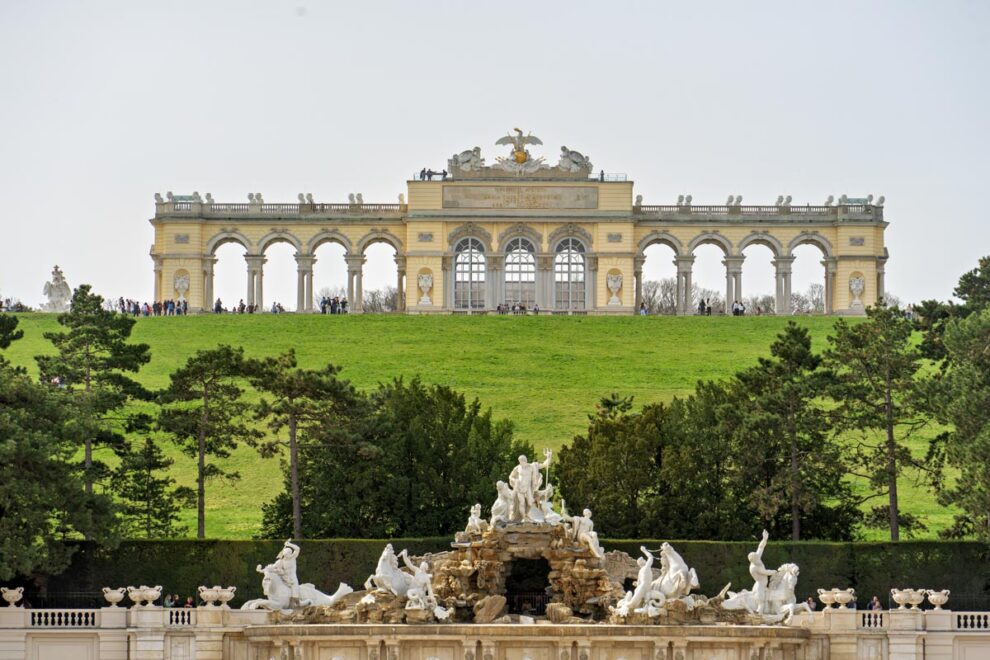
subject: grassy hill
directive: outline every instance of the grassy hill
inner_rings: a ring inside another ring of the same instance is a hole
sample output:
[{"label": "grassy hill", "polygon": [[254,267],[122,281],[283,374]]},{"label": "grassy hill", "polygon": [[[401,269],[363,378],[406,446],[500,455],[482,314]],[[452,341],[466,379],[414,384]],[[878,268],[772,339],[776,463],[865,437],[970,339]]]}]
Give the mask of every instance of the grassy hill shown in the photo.
[{"label": "grassy hill", "polygon": [[[343,367],[343,375],[361,389],[369,389],[394,377],[421,375],[425,381],[450,385],[494,410],[495,416],[513,420],[518,434],[538,447],[558,448],[584,428],[597,400],[612,391],[635,396],[638,405],[689,393],[698,380],[725,378],[769,352],[767,347],[788,320],[774,317],[649,317],[377,316],[265,315],[139,318],[133,339],[152,345],[152,360],[138,376],[149,387],[165,386],[170,372],[179,366],[196,350],[224,343],[243,346],[249,356],[271,355],[294,347],[302,366],[317,367],[329,361]],[[260,505],[282,489],[278,460],[260,458],[255,451],[242,446],[227,463],[242,474],[241,482],[208,484],[207,496],[207,535],[218,538],[247,538],[256,533],[260,520]],[[5,352],[13,362],[36,370],[33,356],[52,351],[42,332],[58,328],[53,315],[19,314],[25,337]],[[936,506],[925,488],[904,478],[903,508],[926,519],[931,533],[950,524],[951,513]],[[834,319],[821,317],[803,317],[796,320],[810,329],[817,349],[823,348]],[[166,445],[175,462],[176,477],[183,484],[194,485],[194,462]],[[925,448],[920,440],[914,451],[922,455]],[[195,523],[194,512],[189,511],[186,522]]]}]

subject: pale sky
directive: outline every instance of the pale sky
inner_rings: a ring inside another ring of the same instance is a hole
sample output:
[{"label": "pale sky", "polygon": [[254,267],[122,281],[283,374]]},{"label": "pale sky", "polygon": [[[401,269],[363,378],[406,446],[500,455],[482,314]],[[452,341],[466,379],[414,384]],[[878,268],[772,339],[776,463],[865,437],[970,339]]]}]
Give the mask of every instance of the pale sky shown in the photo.
[{"label": "pale sky", "polygon": [[[887,288],[905,301],[948,297],[959,275],[990,251],[990,219],[982,207],[990,168],[990,3],[984,2],[445,2],[64,2],[0,0],[0,293],[37,305],[53,264],[60,264],[72,286],[88,281],[103,295],[151,299],[153,193],[212,193],[216,200],[245,202],[248,192],[262,192],[266,202],[295,202],[298,192],[312,192],[318,202],[343,202],[349,192],[362,192],[367,202],[394,202],[411,174],[423,167],[442,168],[451,154],[477,145],[493,161],[496,139],[516,125],[541,137],[551,161],[562,144],[591,156],[596,170],[627,173],[646,204],[673,203],[678,194],[692,193],[695,204],[723,203],[729,194],[742,194],[745,203],[772,203],[779,194],[792,195],[795,204],[822,203],[828,195],[887,196]],[[295,304],[295,266],[288,246],[275,246],[265,270],[265,299]],[[221,251],[216,290],[226,300],[244,296],[244,262],[232,246]],[[745,294],[773,290],[769,253],[758,248],[746,252]],[[365,289],[395,283],[390,249],[380,246],[368,258]],[[698,253],[694,280],[707,288],[725,288],[719,253],[709,248]],[[318,254],[316,287],[343,284],[343,263],[329,246]],[[795,291],[820,278],[819,255],[808,246],[795,263]],[[647,262],[647,276],[673,276],[668,254],[657,248]]]}]

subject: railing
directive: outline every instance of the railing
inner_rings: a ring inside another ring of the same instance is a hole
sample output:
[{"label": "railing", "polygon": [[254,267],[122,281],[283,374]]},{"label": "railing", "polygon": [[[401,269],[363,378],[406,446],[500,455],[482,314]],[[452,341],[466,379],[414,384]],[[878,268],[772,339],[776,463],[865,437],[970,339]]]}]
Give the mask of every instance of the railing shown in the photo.
[{"label": "railing", "polygon": [[196,624],[195,610],[191,608],[168,608],[167,626],[192,626]]},{"label": "railing", "polygon": [[963,631],[970,630],[977,630],[984,631],[990,629],[990,614],[984,613],[956,613],[954,619],[954,629]]},{"label": "railing", "polygon": [[818,205],[794,206],[759,205],[740,206],[718,205],[678,205],[643,205],[633,207],[633,212],[638,215],[657,216],[744,216],[752,220],[753,216],[761,217],[770,216],[825,216],[831,219],[841,216],[858,215],[868,215],[877,220],[883,219],[883,207],[858,205],[852,206],[847,205],[831,206]]},{"label": "railing", "polygon": [[212,203],[180,202],[173,201],[156,204],[156,216],[167,216],[175,214],[201,216],[205,217],[242,215],[247,216],[288,216],[329,214],[334,215],[361,215],[376,214],[399,215],[407,210],[406,205],[394,203],[367,203],[363,204],[337,203],[270,203],[257,204],[251,203]]},{"label": "railing", "polygon": [[29,626],[34,627],[59,628],[99,628],[98,610],[84,610],[54,609],[52,610],[31,610]]},{"label": "railing", "polygon": [[865,629],[881,629],[885,628],[884,613],[881,611],[867,611],[865,612],[861,612],[860,623],[859,627]]},{"label": "railing", "polygon": [[623,173],[600,173],[596,175],[595,174],[589,175],[589,180],[592,180],[604,182],[627,182],[627,174]]},{"label": "railing", "polygon": [[209,209],[214,213],[246,213],[250,211],[250,204],[244,203],[216,203],[209,205]]}]

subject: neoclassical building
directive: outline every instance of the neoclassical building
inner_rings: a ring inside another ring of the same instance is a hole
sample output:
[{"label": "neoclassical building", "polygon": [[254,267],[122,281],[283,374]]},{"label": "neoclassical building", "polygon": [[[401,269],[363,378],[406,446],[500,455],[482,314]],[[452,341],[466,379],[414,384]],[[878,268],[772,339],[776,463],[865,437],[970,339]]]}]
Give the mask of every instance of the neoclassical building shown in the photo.
[{"label": "neoclassical building", "polygon": [[401,309],[409,313],[481,313],[505,302],[556,313],[632,314],[639,307],[646,248],[660,242],[675,253],[678,313],[693,314],[691,295],[694,252],[700,245],[716,245],[724,254],[726,300],[743,299],[743,250],[755,243],[771,249],[776,276],[775,302],[778,315],[791,310],[791,267],[796,247],[810,243],[822,252],[826,314],[858,314],[884,294],[885,228],[883,198],[827,200],[824,205],[792,205],[789,196],[772,205],[746,206],[736,196],[723,205],[694,205],[689,195],[670,205],[644,205],[625,176],[595,172],[588,158],[563,146],[556,166],[530,154],[529,146],[543,143],[517,130],[496,143],[509,146],[509,153],[487,166],[478,148],[452,156],[444,173],[420,173],[407,182],[407,193],[394,204],[365,203],[358,194],[347,203],[316,203],[311,195],[300,194],[297,203],[266,203],[260,194],[250,194],[248,203],[216,203],[210,195],[156,196],[153,256],[156,299],[185,298],[193,310],[211,308],[216,248],[231,241],[245,247],[245,302],[264,308],[265,249],[280,241],[293,246],[297,265],[297,310],[314,310],[313,269],[317,247],[327,242],[339,243],[346,253],[348,297],[354,312],[361,312],[364,252],[372,243],[385,242],[395,248]]}]

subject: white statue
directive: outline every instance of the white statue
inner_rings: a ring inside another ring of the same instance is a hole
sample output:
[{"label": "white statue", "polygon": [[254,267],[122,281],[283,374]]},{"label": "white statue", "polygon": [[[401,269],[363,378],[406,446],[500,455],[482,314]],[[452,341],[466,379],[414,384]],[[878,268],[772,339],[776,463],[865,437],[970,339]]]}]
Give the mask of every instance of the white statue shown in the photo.
[{"label": "white statue", "polygon": [[514,494],[512,516],[512,521],[534,521],[530,511],[535,508],[539,510],[539,496],[538,492],[542,483],[542,475],[540,470],[549,468],[552,452],[548,449],[544,450],[545,461],[541,463],[529,463],[525,455],[518,456],[518,464],[509,475],[509,484]]},{"label": "white statue", "polygon": [[726,206],[732,206],[733,204],[734,197],[733,195],[729,195],[726,204]]},{"label": "white statue", "polygon": [[792,196],[788,195],[787,195],[783,201],[782,206],[786,208],[790,208],[792,203]]},{"label": "white statue", "polygon": [[470,150],[466,150],[458,154],[454,154],[450,160],[449,166],[453,169],[455,167],[463,171],[476,171],[482,169],[485,165],[484,160],[481,156],[481,149],[477,146]]},{"label": "white statue", "polygon": [[312,193],[307,193],[306,196],[306,202],[311,205],[315,204],[314,203],[314,199]]},{"label": "white statue", "polygon": [[599,543],[598,536],[594,529],[594,525],[591,518],[592,514],[591,509],[583,509],[583,516],[563,516],[563,521],[570,524],[570,536],[573,543],[586,546],[596,558],[601,558],[604,556],[604,552]]},{"label": "white statue", "polygon": [[543,167],[544,158],[540,157],[534,159],[526,147],[529,144],[543,145],[542,141],[531,134],[524,135],[520,129],[515,128],[516,135],[509,134],[496,141],[496,145],[512,145],[512,153],[509,158],[497,157],[497,163],[495,167],[518,174],[524,174],[533,173]]},{"label": "white statue", "polygon": [[247,198],[248,196],[249,203],[254,203],[255,201],[254,197],[254,193],[248,193]]},{"label": "white statue", "polygon": [[418,304],[423,305],[431,305],[432,301],[429,296],[429,293],[433,285],[433,278],[431,273],[423,273],[418,276],[417,282],[422,294]]},{"label": "white statue", "polygon": [[651,603],[651,598],[653,590],[652,567],[655,560],[654,556],[645,546],[641,546],[641,551],[645,556],[637,559],[639,570],[633,591],[626,592],[625,596],[616,604],[614,611],[623,616],[628,616],[631,612],[642,613],[647,613],[650,607],[658,608],[663,606],[662,596]]},{"label": "white statue", "polygon": [[398,196],[398,203],[401,205],[405,205],[405,198],[404,193],[399,193]]},{"label": "white statue", "polygon": [[354,205],[356,204],[356,199],[354,193],[350,193],[349,192],[348,197],[349,204]]},{"label": "white statue", "polygon": [[741,195],[736,195],[734,201],[733,206],[737,207],[741,206],[742,201],[743,199]]},{"label": "white statue", "polygon": [[299,193],[297,197],[299,204],[304,204],[306,203],[305,196],[303,193]]},{"label": "white statue", "polygon": [[259,191],[258,193],[255,193],[255,202],[259,204],[263,204],[264,202],[262,195]]},{"label": "white statue", "polygon": [[553,525],[560,523],[563,519],[562,515],[554,510],[552,506],[553,490],[552,484],[548,484],[544,490],[539,492],[540,512],[542,516],[542,522]]},{"label": "white statue", "polygon": [[174,287],[178,295],[178,301],[181,302],[185,301],[185,293],[189,290],[190,282],[190,276],[186,273],[181,275],[176,275],[174,281]]},{"label": "white statue", "polygon": [[795,592],[799,571],[798,565],[791,563],[785,563],[778,568],[770,578],[765,593],[765,606],[762,612],[757,612],[758,598],[753,591],[745,590],[738,593],[728,592],[729,597],[720,605],[725,609],[736,610],[743,609],[752,614],[757,614],[767,623],[774,623],[787,622],[797,611],[812,612],[811,608],[806,602],[797,603]]},{"label": "white statue", "polygon": [[775,203],[775,206],[780,207],[783,205],[784,197],[783,195],[779,195]]},{"label": "white statue", "polygon": [[737,593],[728,591],[729,597],[721,605],[726,609],[745,609],[750,612],[759,615],[768,614],[768,586],[769,578],[777,573],[777,570],[766,569],[762,560],[762,554],[768,542],[769,533],[764,529],[761,541],[756,551],[748,554],[749,572],[754,581],[754,586],[752,590],[744,590]]},{"label": "white statue", "polygon": [[643,197],[641,194],[637,194],[635,198],[635,202],[634,206],[639,207],[643,206],[642,205]]},{"label": "white statue", "polygon": [[504,524],[510,521],[512,517],[513,503],[515,496],[512,490],[505,481],[501,481],[496,482],[497,498],[491,508],[491,515],[489,524],[493,527],[500,523]]},{"label": "white statue", "polygon": [[693,589],[697,589],[700,585],[695,569],[690,568],[679,554],[673,548],[668,542],[661,544],[661,575],[653,581],[652,588],[663,595],[665,599],[674,599],[687,597]]},{"label": "white statue", "polygon": [[72,291],[59,267],[56,265],[52,272],[52,280],[44,284],[43,294],[48,298],[48,302],[44,307],[46,311],[55,312],[63,312],[68,311],[70,302],[72,295]]},{"label": "white statue", "polygon": [[477,503],[471,507],[467,524],[465,529],[465,533],[471,535],[480,535],[487,528],[488,524],[481,516],[481,512],[482,508],[480,503]]},{"label": "white statue", "polygon": [[255,570],[263,575],[262,588],[265,598],[249,600],[242,605],[242,609],[290,610],[295,607],[305,607],[313,605],[324,606],[334,605],[340,599],[354,590],[349,586],[341,582],[333,595],[328,595],[318,590],[310,583],[299,584],[296,574],[296,560],[301,552],[299,547],[287,540],[273,563],[264,566],[258,565]]},{"label": "white statue", "polygon": [[568,172],[590,172],[593,166],[589,158],[577,151],[569,150],[566,146],[562,146],[560,160],[558,166],[560,170]]},{"label": "white statue", "polygon": [[154,195],[154,197],[156,204],[159,204],[164,203],[164,199],[162,198],[161,194],[156,192]]},{"label": "white statue", "polygon": [[355,195],[356,201],[357,205],[363,205],[364,203],[363,197],[362,193],[358,193]]},{"label": "white statue", "polygon": [[829,207],[834,203],[834,195],[828,195],[827,199],[825,201],[824,206]]},{"label": "white statue", "polygon": [[849,283],[850,291],[853,296],[853,300],[850,307],[862,307],[863,305],[861,298],[865,290],[865,279],[861,276],[857,276],[850,278]]},{"label": "white statue", "polygon": [[198,203],[202,203],[202,198],[198,192],[199,191],[193,191],[192,196],[193,202]]},{"label": "white statue", "polygon": [[[399,568],[397,556],[394,551],[393,546],[389,543],[385,547],[376,567],[375,573],[368,578],[364,584],[366,591],[376,588],[393,594],[399,597],[405,597],[412,583],[412,576],[404,572]],[[403,556],[406,557],[406,551],[402,550]]]},{"label": "white statue", "polygon": [[678,206],[682,206],[684,202],[684,194],[679,194],[677,200],[676,205]]},{"label": "white statue", "polygon": [[622,286],[623,280],[623,276],[619,273],[609,273],[607,276],[607,286],[611,294],[611,297],[608,303],[610,305],[617,305],[621,304],[618,293]]},{"label": "white statue", "polygon": [[207,192],[205,196],[205,200],[207,204],[214,204],[214,198],[213,198],[211,193]]},{"label": "white statue", "polygon": [[879,207],[883,207],[885,204],[885,196],[881,194],[877,200],[876,199],[875,206]]},{"label": "white statue", "polygon": [[685,196],[684,202],[684,206],[686,207],[690,207],[692,203],[692,195],[689,194]]}]

